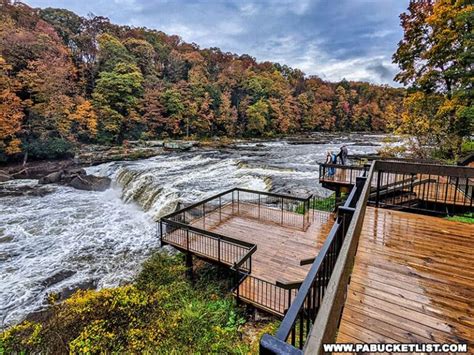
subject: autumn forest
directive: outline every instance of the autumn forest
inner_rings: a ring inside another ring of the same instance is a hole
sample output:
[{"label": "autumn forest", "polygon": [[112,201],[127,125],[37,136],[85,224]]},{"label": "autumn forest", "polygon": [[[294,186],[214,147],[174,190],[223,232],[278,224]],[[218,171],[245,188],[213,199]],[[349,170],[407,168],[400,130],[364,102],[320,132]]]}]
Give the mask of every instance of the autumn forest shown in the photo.
[{"label": "autumn forest", "polygon": [[180,37],[149,29],[114,25],[106,18],[92,15],[85,18],[63,9],[34,9],[22,3],[2,0],[0,4],[0,61],[1,89],[0,132],[0,161],[21,159],[27,152],[30,158],[57,158],[70,155],[77,144],[121,144],[125,140],[174,138],[251,137],[269,137],[293,133],[315,131],[387,131],[389,122],[395,122],[400,117],[405,90],[359,82],[342,81],[338,83],[326,82],[317,77],[306,76],[300,70],[276,63],[266,62],[260,63],[250,56],[224,53],[217,48],[200,49],[198,45],[183,42]]}]

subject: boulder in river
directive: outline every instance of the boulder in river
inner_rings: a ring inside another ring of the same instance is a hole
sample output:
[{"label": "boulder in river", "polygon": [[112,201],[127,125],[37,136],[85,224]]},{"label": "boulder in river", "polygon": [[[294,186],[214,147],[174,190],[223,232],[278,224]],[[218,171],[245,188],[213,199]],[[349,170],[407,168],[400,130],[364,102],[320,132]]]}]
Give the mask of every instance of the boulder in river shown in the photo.
[{"label": "boulder in river", "polygon": [[69,186],[73,187],[80,190],[97,191],[103,191],[109,188],[111,183],[111,179],[107,177],[99,177],[91,175],[87,175],[83,176],[78,175],[73,178],[69,184]]},{"label": "boulder in river", "polygon": [[25,196],[38,196],[42,197],[54,191],[54,190],[48,187],[39,185],[32,186],[26,185],[22,185],[18,186],[14,185],[10,185],[8,186],[0,186],[0,197]]},{"label": "boulder in river", "polygon": [[45,287],[51,287],[51,286],[63,281],[68,278],[72,276],[76,273],[76,271],[70,270],[63,270],[56,273],[42,281],[42,286]]},{"label": "boulder in river", "polygon": [[61,180],[65,171],[61,170],[59,171],[53,172],[39,179],[39,184],[59,183]]},{"label": "boulder in river", "polygon": [[96,191],[104,191],[110,187],[111,181],[108,177],[99,177],[88,175],[84,169],[78,167],[75,167],[62,170],[51,173],[39,179],[39,184],[64,184],[81,190]]},{"label": "boulder in river", "polygon": [[8,181],[13,178],[9,175],[9,174],[5,172],[0,170],[0,182],[4,182]]}]

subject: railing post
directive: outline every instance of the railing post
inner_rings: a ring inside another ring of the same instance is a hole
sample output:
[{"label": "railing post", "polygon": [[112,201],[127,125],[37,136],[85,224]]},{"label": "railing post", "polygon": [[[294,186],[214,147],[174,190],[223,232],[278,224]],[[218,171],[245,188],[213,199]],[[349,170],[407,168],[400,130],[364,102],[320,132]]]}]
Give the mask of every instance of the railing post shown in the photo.
[{"label": "railing post", "polygon": [[203,203],[203,229],[205,229],[205,218],[206,216],[205,203]]},{"label": "railing post", "polygon": [[234,215],[234,191],[232,191],[232,215]]},{"label": "railing post", "polygon": [[222,261],[221,260],[220,257],[221,259],[221,238],[218,238],[218,262]]},{"label": "railing post", "polygon": [[305,229],[306,221],[306,210],[307,206],[306,205],[307,201],[304,201],[303,204],[303,219],[302,217],[303,223],[303,230]]},{"label": "railing post", "polygon": [[376,205],[377,209],[379,207],[380,189],[381,185],[381,181],[382,171],[378,171],[377,176],[376,194]]},{"label": "railing post", "polygon": [[237,300],[239,300],[239,296],[240,294],[239,290],[240,286],[239,281],[239,273],[238,268],[235,267],[236,265],[234,262],[235,275],[234,273],[235,277],[236,291],[236,296]]},{"label": "railing post", "polygon": [[186,250],[189,251],[189,229],[186,229]]},{"label": "railing post", "polygon": [[160,247],[164,246],[163,245],[163,223],[161,219],[160,220],[159,226],[160,230]]},{"label": "railing post", "polygon": [[342,226],[342,235],[345,235],[348,225],[348,221],[350,217],[351,219],[355,211],[355,209],[356,208],[340,206],[342,207],[339,207],[338,211],[340,215]]},{"label": "railing post", "polygon": [[292,294],[292,290],[290,287],[288,290],[288,306],[287,310],[289,309],[291,305]]},{"label": "railing post", "polygon": [[283,205],[284,201],[282,196],[281,201],[281,223],[283,226],[283,221],[284,215],[283,217],[284,211],[284,207]]},{"label": "railing post", "polygon": [[260,202],[261,196],[259,192],[258,197],[258,219],[260,219],[260,208],[261,200]]},{"label": "railing post", "polygon": [[454,189],[453,206],[453,214],[456,208],[456,202],[457,194],[459,186],[459,177],[456,177],[455,190]]},{"label": "railing post", "polygon": [[237,214],[240,214],[240,192],[241,191],[237,190]]},{"label": "railing post", "polygon": [[221,216],[222,212],[221,198],[219,195],[219,222],[223,221],[222,220]]}]

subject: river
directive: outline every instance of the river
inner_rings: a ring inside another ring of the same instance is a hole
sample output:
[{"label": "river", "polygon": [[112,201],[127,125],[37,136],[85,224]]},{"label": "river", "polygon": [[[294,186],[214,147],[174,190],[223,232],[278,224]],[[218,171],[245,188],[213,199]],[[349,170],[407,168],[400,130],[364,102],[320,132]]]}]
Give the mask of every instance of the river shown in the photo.
[{"label": "river", "polygon": [[[148,159],[129,162],[115,162],[87,168],[88,173],[111,177],[113,181],[112,188],[103,192],[81,191],[62,186],[52,186],[53,191],[42,197],[0,197],[0,327],[18,322],[27,315],[44,307],[47,295],[52,292],[67,294],[78,288],[99,288],[115,286],[130,281],[139,270],[142,263],[158,246],[156,223],[159,217],[175,209],[178,203],[186,204],[236,186],[260,190],[267,190],[304,195],[310,192],[324,197],[329,193],[318,184],[318,162],[324,161],[326,150],[338,150],[342,143],[348,143],[349,154],[374,154],[382,144],[383,136],[342,136],[326,144],[293,144],[283,141],[254,144],[244,143],[228,149],[198,149],[187,152],[171,152]],[[18,180],[10,183],[35,185],[36,180]],[[354,141],[370,141],[366,145]]]}]

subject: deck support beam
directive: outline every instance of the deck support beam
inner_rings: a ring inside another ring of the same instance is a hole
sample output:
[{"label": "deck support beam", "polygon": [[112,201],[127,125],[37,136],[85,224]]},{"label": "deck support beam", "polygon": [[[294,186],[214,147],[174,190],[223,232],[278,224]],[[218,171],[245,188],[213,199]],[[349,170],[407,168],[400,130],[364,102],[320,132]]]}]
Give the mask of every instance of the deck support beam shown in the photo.
[{"label": "deck support beam", "polygon": [[193,268],[193,257],[192,253],[188,252],[186,254],[185,252],[186,277],[192,282],[194,281]]},{"label": "deck support beam", "polygon": [[338,207],[341,201],[341,188],[338,184],[335,188],[335,204],[334,208],[336,211],[337,205]]}]

